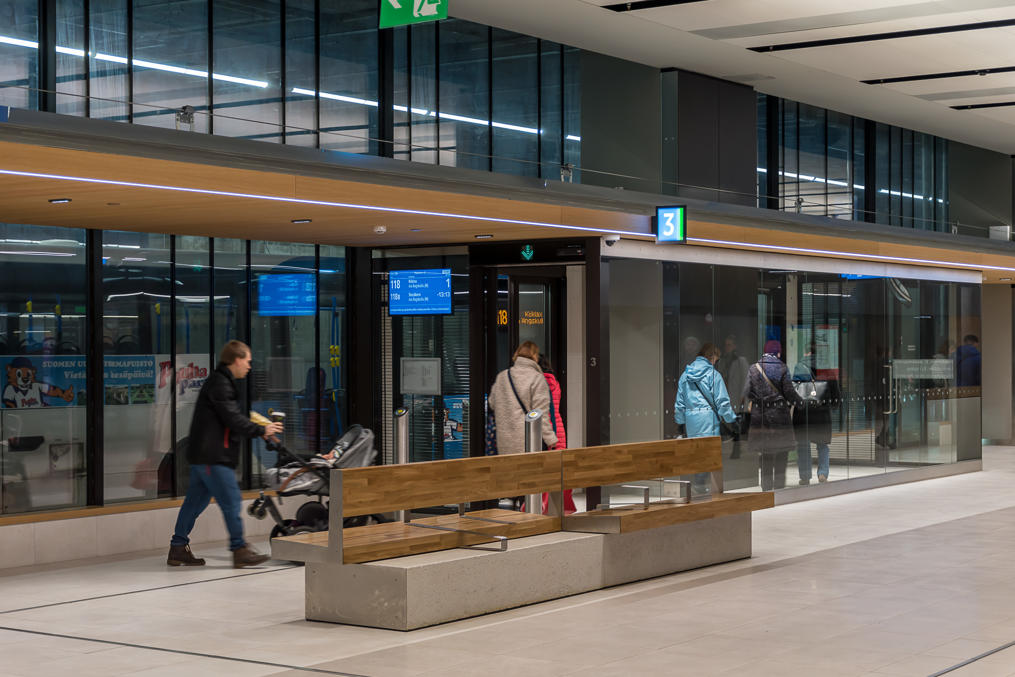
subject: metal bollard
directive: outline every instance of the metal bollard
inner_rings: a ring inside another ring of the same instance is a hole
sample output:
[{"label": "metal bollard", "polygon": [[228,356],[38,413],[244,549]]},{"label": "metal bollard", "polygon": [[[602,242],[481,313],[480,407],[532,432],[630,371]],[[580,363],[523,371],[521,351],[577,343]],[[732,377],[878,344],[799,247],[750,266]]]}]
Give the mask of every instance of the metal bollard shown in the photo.
[{"label": "metal bollard", "polygon": [[[541,434],[542,412],[538,410],[531,410],[525,414],[525,453],[542,451],[542,436]],[[539,494],[529,494],[526,499],[526,512],[534,514],[542,514],[542,496]]]},{"label": "metal bollard", "polygon": [[[408,410],[403,407],[399,407],[394,411],[393,418],[393,427],[394,459],[396,464],[405,464],[409,462],[409,421]],[[408,515],[408,511],[396,511],[396,521],[406,521]]]}]

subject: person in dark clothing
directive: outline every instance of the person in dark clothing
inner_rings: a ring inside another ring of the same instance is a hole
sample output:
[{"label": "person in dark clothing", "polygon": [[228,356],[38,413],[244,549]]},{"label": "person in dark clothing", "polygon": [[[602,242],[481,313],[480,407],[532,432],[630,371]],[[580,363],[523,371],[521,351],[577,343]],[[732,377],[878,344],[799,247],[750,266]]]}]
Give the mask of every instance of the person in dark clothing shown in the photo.
[{"label": "person in dark clothing", "polygon": [[252,422],[240,409],[236,380],[244,378],[250,370],[252,357],[249,346],[234,340],[227,343],[221,351],[219,364],[203,385],[197,400],[191,425],[187,458],[190,468],[189,486],[178,516],[167,559],[169,566],[202,566],[206,560],[194,556],[189,545],[189,536],[198,517],[214,497],[222,512],[229,535],[234,569],[262,563],[271,557],[259,553],[245,542],[240,512],[242,499],[235,474],[239,461],[239,453],[243,439],[257,437],[272,438],[282,431],[282,424],[273,422],[263,426]]},{"label": "person in dark clothing", "polygon": [[816,344],[811,343],[805,354],[795,366],[792,374],[798,396],[802,388],[805,398],[809,392],[810,398],[794,410],[793,422],[796,430],[798,471],[801,485],[810,484],[813,466],[810,445],[814,444],[818,453],[817,479],[820,483],[827,482],[830,470],[830,450],[832,423],[832,412],[838,401],[838,384],[836,380],[820,380],[818,376]]},{"label": "person in dark clothing", "polygon": [[761,488],[765,491],[784,487],[789,452],[797,445],[792,422],[792,407],[803,403],[794,388],[787,366],[780,360],[781,344],[778,340],[768,340],[764,346],[764,353],[759,361],[750,367],[743,395],[749,403],[751,415],[748,447],[751,452],[759,454],[761,471]]},{"label": "person in dark clothing", "polygon": [[979,348],[979,341],[976,335],[969,334],[963,337],[963,345],[957,348],[954,354],[954,358],[956,365],[956,387],[981,386],[981,365],[982,357]]}]

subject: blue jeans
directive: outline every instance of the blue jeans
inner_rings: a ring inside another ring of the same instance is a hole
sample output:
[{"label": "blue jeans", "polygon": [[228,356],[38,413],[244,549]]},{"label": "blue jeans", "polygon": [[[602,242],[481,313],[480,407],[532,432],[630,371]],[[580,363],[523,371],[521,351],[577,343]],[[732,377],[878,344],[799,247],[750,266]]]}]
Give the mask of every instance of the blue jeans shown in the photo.
[{"label": "blue jeans", "polygon": [[245,545],[242,520],[240,513],[242,499],[234,470],[224,465],[191,465],[190,470],[190,478],[188,490],[180,509],[171,541],[172,546],[189,545],[189,536],[198,517],[210,503],[211,498],[215,498],[221,510],[230,538],[230,550],[237,550]]},{"label": "blue jeans", "polygon": [[[797,456],[799,476],[801,480],[810,480],[812,476],[812,460],[810,450],[810,443],[806,442],[799,442],[797,446]],[[824,443],[814,442],[818,452],[818,475],[827,477],[829,473],[830,459],[830,452],[829,445]]]}]

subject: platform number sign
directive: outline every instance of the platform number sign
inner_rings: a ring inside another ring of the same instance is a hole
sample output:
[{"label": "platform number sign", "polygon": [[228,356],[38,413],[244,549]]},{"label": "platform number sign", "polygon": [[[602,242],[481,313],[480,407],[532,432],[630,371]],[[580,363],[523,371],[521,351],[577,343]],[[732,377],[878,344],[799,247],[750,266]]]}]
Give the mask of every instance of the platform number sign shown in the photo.
[{"label": "platform number sign", "polygon": [[656,214],[656,241],[660,243],[686,243],[686,206],[667,206],[665,207],[657,207]]}]

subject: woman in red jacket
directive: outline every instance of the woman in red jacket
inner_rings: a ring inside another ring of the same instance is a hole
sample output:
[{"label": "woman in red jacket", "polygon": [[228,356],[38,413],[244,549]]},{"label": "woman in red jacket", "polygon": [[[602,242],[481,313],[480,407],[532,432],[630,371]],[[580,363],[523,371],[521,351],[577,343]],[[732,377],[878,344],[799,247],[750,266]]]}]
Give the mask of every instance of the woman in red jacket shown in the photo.
[{"label": "woman in red jacket", "polygon": [[[561,409],[562,387],[553,373],[552,367],[545,355],[539,354],[538,363],[548,384],[552,404],[551,423],[557,436],[558,442],[554,449],[566,449],[566,436]],[[564,514],[570,514],[577,511],[573,500],[572,489],[564,490]],[[548,511],[548,494],[544,493],[542,499],[542,510],[545,515]]]}]

